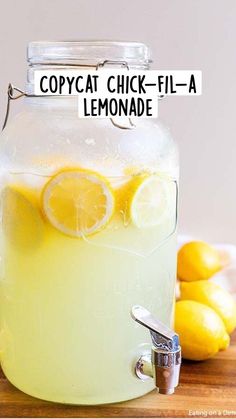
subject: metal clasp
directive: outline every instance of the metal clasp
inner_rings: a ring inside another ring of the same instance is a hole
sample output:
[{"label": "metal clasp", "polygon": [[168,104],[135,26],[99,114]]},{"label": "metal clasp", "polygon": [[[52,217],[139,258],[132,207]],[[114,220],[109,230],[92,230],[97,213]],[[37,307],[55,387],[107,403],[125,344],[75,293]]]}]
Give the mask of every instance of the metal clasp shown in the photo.
[{"label": "metal clasp", "polygon": [[[97,64],[96,69],[97,70],[102,67],[104,67],[107,65],[120,65],[120,66],[125,68],[128,70],[129,70],[129,66],[127,62],[125,61],[106,60],[104,60],[104,61]],[[136,126],[135,125],[130,117],[128,118],[129,124],[129,126],[125,126],[118,124],[119,123],[112,118],[110,118],[111,123],[116,127],[122,129],[132,129]]]},{"label": "metal clasp", "polygon": [[[7,105],[5,117],[4,122],[2,128],[3,131],[7,123],[9,116],[10,108],[10,104],[11,100],[15,100],[20,98],[27,95],[26,94],[26,93],[20,89],[14,86],[10,83],[9,83],[7,91]],[[15,93],[17,94],[14,94]]]},{"label": "metal clasp", "polygon": [[[8,98],[6,112],[4,122],[2,128],[3,131],[8,121],[10,110],[10,104],[11,100],[15,100],[20,98],[24,96],[27,97],[42,97],[39,95],[30,95],[25,92],[19,88],[18,88],[12,85],[14,84],[9,83],[7,93]],[[127,62],[125,61],[120,61],[104,60],[103,62],[99,62],[96,66],[88,66],[96,69],[96,70],[107,65],[119,65],[128,69],[129,71],[129,67]],[[116,127],[122,129],[133,129],[136,125],[132,122],[131,118],[128,118],[129,122],[129,126],[123,126],[115,122],[113,118],[110,118],[111,123]],[[76,64],[77,67],[84,67],[84,65]],[[71,66],[70,64],[67,66]]]},{"label": "metal clasp", "polygon": [[[20,98],[24,96],[27,97],[42,97],[39,95],[28,94],[19,88],[12,85],[14,84],[9,83],[7,93],[8,96],[6,112],[4,122],[2,128],[3,131],[8,121],[10,110],[10,104],[11,100],[15,100]],[[100,62],[95,66],[91,65],[87,65],[77,64],[72,66],[79,67],[83,67],[95,68],[96,70],[107,65],[121,65],[119,66],[124,67],[128,70],[129,70],[129,66],[127,62],[125,61],[121,61],[105,60],[101,62]],[[131,118],[128,118],[129,124],[129,126],[123,126],[115,122],[113,118],[110,118],[111,123],[116,127],[118,128],[128,130],[126,129],[131,129],[135,128],[135,124],[133,122]],[[165,97],[163,96],[158,96],[158,99],[161,100]],[[71,64],[66,64],[63,66],[71,66]]]}]

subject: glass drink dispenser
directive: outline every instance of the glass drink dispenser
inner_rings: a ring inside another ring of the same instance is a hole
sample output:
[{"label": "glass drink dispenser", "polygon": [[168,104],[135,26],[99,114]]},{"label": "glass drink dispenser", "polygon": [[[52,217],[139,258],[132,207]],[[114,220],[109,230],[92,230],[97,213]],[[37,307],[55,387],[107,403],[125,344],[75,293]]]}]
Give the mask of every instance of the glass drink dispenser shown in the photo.
[{"label": "glass drink dispenser", "polygon": [[[176,147],[169,133],[157,119],[138,119],[123,126],[114,119],[79,119],[76,97],[34,96],[34,73],[36,69],[76,68],[95,68],[110,61],[118,69],[123,62],[131,69],[149,69],[150,51],[145,45],[137,43],[85,41],[81,42],[32,42],[28,48],[28,78],[25,92],[17,91],[17,96],[24,96],[24,110],[6,124],[0,139],[1,227],[0,298],[0,357],[2,369],[11,383],[26,393],[45,400],[74,404],[97,404],[123,401],[143,395],[158,386],[160,393],[172,393],[177,384],[180,364],[180,349],[177,336],[172,330],[176,268],[176,219],[178,160]],[[9,98],[14,98],[15,90],[9,87]]]}]

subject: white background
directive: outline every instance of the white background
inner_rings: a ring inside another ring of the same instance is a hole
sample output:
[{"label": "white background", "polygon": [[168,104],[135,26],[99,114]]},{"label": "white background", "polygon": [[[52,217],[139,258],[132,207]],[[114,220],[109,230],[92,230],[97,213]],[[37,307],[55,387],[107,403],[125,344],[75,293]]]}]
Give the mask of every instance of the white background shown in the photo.
[{"label": "white background", "polygon": [[[181,160],[181,185],[180,232],[192,234],[207,240],[236,242],[236,136],[235,132],[236,118],[236,0],[85,0],[0,0],[0,111],[0,118],[3,119],[5,99],[4,94],[9,80],[20,87],[24,87],[26,72],[25,52],[27,42],[31,40],[106,39],[143,41],[152,47],[154,60],[153,69],[201,69],[203,73],[203,97],[169,97],[159,105],[159,116],[170,128],[179,145]],[[20,105],[14,102],[15,111]]]}]

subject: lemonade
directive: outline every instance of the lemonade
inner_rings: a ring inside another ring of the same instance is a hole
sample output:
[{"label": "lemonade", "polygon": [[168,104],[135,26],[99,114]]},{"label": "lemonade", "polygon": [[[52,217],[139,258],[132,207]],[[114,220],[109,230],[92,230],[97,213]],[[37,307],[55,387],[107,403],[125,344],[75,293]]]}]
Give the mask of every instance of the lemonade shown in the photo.
[{"label": "lemonade", "polygon": [[[104,226],[99,226],[97,232],[84,233],[85,228],[70,225],[70,231],[61,225],[63,218],[65,223],[74,217],[64,218],[63,213],[68,210],[69,190],[72,189],[76,200],[76,188],[82,193],[80,183],[74,176],[85,172],[74,169],[61,170],[57,176],[62,184],[56,186],[55,177],[42,177],[30,175],[12,175],[2,190],[2,200],[4,252],[3,279],[1,283],[1,364],[10,381],[24,391],[37,397],[61,402],[90,404],[126,399],[127,390],[133,398],[154,388],[152,380],[142,384],[134,375],[132,365],[144,351],[150,347],[148,334],[141,328],[135,327],[130,317],[130,308],[138,302],[156,312],[161,320],[169,325],[171,317],[175,276],[175,234],[168,238],[175,228],[175,183],[158,175],[124,176],[119,188],[116,181],[98,176],[108,186],[111,195],[109,203],[101,202],[110,212]],[[101,211],[94,201],[95,189],[87,204],[94,202],[98,216],[102,217]],[[49,207],[50,198],[52,207],[60,204],[54,214],[54,226]],[[150,208],[153,198],[157,198],[156,219],[154,206]],[[122,212],[121,195],[126,213]],[[151,217],[149,226],[145,214]],[[83,186],[89,191],[89,183]],[[131,199],[130,209],[126,208]],[[60,221],[56,227],[56,217]],[[142,214],[143,220],[137,220]],[[160,189],[153,190],[153,186]]]},{"label": "lemonade", "polygon": [[149,69],[150,55],[148,47],[140,43],[95,41],[69,42],[32,42],[28,49],[27,95],[22,111],[8,123],[1,136],[0,147],[0,199],[2,216],[0,242],[0,361],[5,375],[16,387],[33,396],[57,402],[77,404],[96,404],[122,401],[140,396],[155,388],[154,379],[142,381],[135,375],[135,366],[140,356],[150,352],[151,340],[148,331],[133,321],[130,314],[133,305],[142,305],[167,326],[172,324],[176,269],[176,228],[178,157],[176,146],[169,132],[158,120],[137,118],[134,122],[113,119],[78,118],[78,97],[34,96],[34,70],[54,69],[63,66],[67,69],[98,68],[98,64],[111,60],[113,66],[120,69],[120,59],[131,69]]}]

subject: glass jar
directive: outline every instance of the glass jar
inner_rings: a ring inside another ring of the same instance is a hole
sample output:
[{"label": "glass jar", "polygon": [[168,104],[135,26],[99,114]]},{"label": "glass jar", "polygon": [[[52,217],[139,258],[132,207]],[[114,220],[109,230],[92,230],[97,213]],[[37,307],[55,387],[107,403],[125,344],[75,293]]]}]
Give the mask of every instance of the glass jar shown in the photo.
[{"label": "glass jar", "polygon": [[121,60],[133,69],[148,69],[150,61],[149,49],[142,43],[96,42],[33,42],[28,45],[28,82],[24,110],[8,123],[0,138],[2,234],[1,239],[0,318],[0,346],[1,366],[9,381],[24,392],[36,397],[57,402],[79,404],[95,404],[116,402],[141,396],[154,388],[153,380],[140,381],[134,374],[134,365],[140,355],[150,350],[150,339],[147,331],[133,322],[130,316],[131,307],[137,303],[145,306],[167,325],[172,325],[176,268],[176,213],[178,162],[176,147],[169,133],[157,119],[136,119],[134,127],[118,127],[109,119],[79,119],[77,113],[77,101],[75,97],[32,97],[35,69],[69,68],[77,66],[81,69],[111,60],[119,68]]}]

